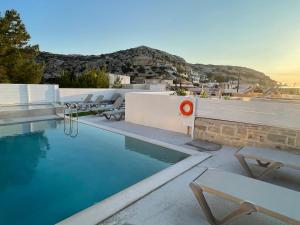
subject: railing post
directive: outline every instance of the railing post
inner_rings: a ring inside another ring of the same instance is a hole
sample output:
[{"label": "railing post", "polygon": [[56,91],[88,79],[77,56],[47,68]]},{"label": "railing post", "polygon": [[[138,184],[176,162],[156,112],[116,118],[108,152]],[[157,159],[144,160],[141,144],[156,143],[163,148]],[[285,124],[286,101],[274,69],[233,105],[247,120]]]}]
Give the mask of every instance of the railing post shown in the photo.
[{"label": "railing post", "polygon": [[26,84],[27,96],[27,104],[30,104],[31,103],[31,99],[30,86],[29,84]]},{"label": "railing post", "polygon": [[194,99],[194,108],[192,117],[193,117],[192,126],[191,137],[193,141],[194,138],[194,133],[195,125],[196,113],[198,105],[198,97],[195,96]]}]

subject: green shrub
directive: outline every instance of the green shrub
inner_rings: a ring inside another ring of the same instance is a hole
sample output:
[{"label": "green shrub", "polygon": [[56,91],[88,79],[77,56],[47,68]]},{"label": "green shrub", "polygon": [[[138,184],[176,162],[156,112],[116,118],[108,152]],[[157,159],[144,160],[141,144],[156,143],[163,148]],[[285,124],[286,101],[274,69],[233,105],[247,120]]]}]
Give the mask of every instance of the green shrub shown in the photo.
[{"label": "green shrub", "polygon": [[182,96],[186,96],[187,94],[185,90],[181,88],[177,88],[179,89],[176,89],[174,93],[173,94],[173,95]]},{"label": "green shrub", "polygon": [[122,79],[118,76],[115,80],[113,86],[111,87],[116,88],[122,88]]},{"label": "green shrub", "polygon": [[205,91],[201,91],[200,95],[198,96],[201,98],[207,98],[208,97],[206,92]]},{"label": "green shrub", "polygon": [[69,72],[67,71],[62,71],[62,75],[58,81],[59,86],[65,88],[108,88],[109,86],[109,78],[107,73],[105,69],[92,69],[90,70],[85,70],[82,74],[77,77],[76,77]]}]

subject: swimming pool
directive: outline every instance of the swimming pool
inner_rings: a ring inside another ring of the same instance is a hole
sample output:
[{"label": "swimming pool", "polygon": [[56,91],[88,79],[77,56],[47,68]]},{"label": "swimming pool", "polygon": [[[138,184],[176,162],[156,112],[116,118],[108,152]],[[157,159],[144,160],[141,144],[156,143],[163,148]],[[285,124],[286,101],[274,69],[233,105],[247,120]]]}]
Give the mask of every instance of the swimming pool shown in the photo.
[{"label": "swimming pool", "polygon": [[21,225],[46,225],[54,224],[138,182],[184,159],[190,155],[132,138],[79,123],[79,134],[74,138],[64,134],[63,122],[58,120],[43,121],[2,126],[0,128],[0,224]]}]

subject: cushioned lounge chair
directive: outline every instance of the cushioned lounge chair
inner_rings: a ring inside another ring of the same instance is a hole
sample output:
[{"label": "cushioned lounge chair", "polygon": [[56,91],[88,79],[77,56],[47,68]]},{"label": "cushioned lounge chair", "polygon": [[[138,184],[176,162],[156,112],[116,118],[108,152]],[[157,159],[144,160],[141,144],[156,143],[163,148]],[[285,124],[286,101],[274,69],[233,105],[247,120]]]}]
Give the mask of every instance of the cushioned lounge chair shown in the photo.
[{"label": "cushioned lounge chair", "polygon": [[[300,225],[300,193],[286,188],[281,187],[258,180],[236,174],[212,169],[208,169],[192,182],[190,186],[198,201],[208,221],[212,225],[223,225],[239,217],[253,213],[261,213],[277,219],[291,225]],[[204,193],[208,193],[239,204],[239,208],[235,210],[220,220],[215,217],[205,198]]]},{"label": "cushioned lounge chair", "polygon": [[[255,178],[262,178],[273,171],[283,166],[288,167],[295,169],[300,170],[300,155],[294,154],[286,151],[274,150],[276,149],[260,148],[250,147],[246,146],[248,147],[243,147],[238,150],[235,154],[236,157],[249,176]],[[256,160],[259,165],[266,168],[262,173],[258,175],[254,175],[249,165],[246,160],[248,159]]]}]

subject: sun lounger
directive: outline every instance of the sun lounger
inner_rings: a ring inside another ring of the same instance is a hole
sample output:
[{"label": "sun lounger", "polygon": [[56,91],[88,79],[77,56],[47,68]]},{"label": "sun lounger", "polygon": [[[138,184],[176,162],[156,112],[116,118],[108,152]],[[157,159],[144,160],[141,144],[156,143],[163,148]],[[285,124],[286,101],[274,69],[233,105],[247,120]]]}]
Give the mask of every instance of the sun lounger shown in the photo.
[{"label": "sun lounger", "polygon": [[102,101],[103,103],[108,104],[112,104],[120,97],[122,97],[120,93],[114,93],[111,97],[110,99],[106,99]]},{"label": "sun lounger", "polygon": [[124,120],[125,113],[125,109],[123,108],[119,109],[118,109],[110,111],[106,111],[101,114],[100,115],[100,116],[104,116],[107,120],[111,120],[109,119],[113,118],[118,121],[122,120],[123,118]]},{"label": "sun lounger", "polygon": [[90,103],[92,100],[93,94],[88,94],[84,100],[82,101],[75,101],[71,103]]},{"label": "sun lounger", "polygon": [[81,105],[87,104],[92,102],[91,100],[93,96],[93,94],[88,94],[84,100],[82,101],[76,101],[66,102],[65,105],[67,106],[71,106],[69,105],[75,104],[80,108],[83,106]]},{"label": "sun lounger", "polygon": [[103,95],[99,95],[99,97],[98,95],[94,102],[90,103],[93,105],[97,105],[96,106],[100,105],[102,101],[104,98],[104,96]]},{"label": "sun lounger", "polygon": [[92,101],[88,103],[83,104],[85,103],[83,103],[81,108],[83,108],[85,110],[89,109],[93,107],[97,107],[102,104],[103,99],[104,97],[103,95],[99,95],[95,100],[96,101]]},{"label": "sun lounger", "polygon": [[90,110],[92,111],[100,113],[104,111],[109,111],[118,109],[122,107],[124,102],[124,98],[123,97],[119,97],[113,104],[107,105],[101,105],[98,107]]},{"label": "sun lounger", "polygon": [[[190,186],[198,201],[209,223],[213,225],[223,225],[241,216],[257,212],[270,216],[291,225],[300,225],[300,193],[292,190],[247,177],[223,171],[208,169],[192,182]],[[204,193],[208,193],[236,203],[240,205],[238,209],[229,214],[219,221],[213,214],[205,198]]]},{"label": "sun lounger", "polygon": [[[284,151],[277,150],[273,149],[263,148],[247,147],[243,147],[235,153],[236,157],[249,176],[255,178],[261,178],[265,176],[276,169],[283,167],[288,167],[300,170],[300,155],[295,154]],[[250,168],[249,164],[247,163],[246,159],[256,160],[259,165],[266,168],[260,175],[255,176]]]}]

